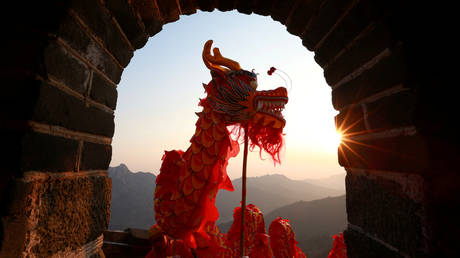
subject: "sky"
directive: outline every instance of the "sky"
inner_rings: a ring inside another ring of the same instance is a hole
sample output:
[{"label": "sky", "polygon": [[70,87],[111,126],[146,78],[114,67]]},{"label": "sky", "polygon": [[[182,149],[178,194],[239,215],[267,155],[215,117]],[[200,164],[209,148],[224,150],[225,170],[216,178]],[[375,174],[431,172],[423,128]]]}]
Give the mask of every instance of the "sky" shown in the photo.
[{"label": "sky", "polygon": [[[198,13],[190,16],[181,15],[180,20],[163,26],[163,30],[149,40],[143,48],[136,51],[130,63],[123,73],[118,89],[118,100],[115,115],[115,133],[112,144],[113,150],[111,166],[117,166],[121,163],[126,164],[131,171],[143,171],[158,174],[161,163],[161,158],[165,150],[181,149],[185,151],[190,145],[189,141],[195,130],[196,115],[201,109],[198,105],[199,98],[206,97],[201,83],[208,83],[211,78],[209,71],[203,63],[201,56],[204,43],[209,39],[214,40],[213,47],[219,47],[223,56],[238,61],[243,69],[258,73],[258,90],[273,89],[282,85],[289,89],[289,101],[283,113],[287,122],[284,130],[286,143],[281,155],[281,165],[274,166],[268,155],[259,156],[259,150],[249,153],[247,173],[249,177],[271,174],[282,174],[292,179],[321,178],[345,172],[338,164],[337,157],[338,142],[334,124],[334,116],[338,113],[332,108],[331,95],[331,88],[326,84],[321,67],[314,62],[314,54],[305,48],[298,37],[288,33],[284,25],[267,17],[256,15],[245,15],[234,11],[225,13],[217,11],[211,13],[198,11]],[[231,179],[241,177],[243,150],[237,157],[230,159],[227,171]],[[289,76],[279,73],[282,77],[276,75],[268,76],[267,71],[272,65]],[[289,77],[293,86],[289,87]]]}]

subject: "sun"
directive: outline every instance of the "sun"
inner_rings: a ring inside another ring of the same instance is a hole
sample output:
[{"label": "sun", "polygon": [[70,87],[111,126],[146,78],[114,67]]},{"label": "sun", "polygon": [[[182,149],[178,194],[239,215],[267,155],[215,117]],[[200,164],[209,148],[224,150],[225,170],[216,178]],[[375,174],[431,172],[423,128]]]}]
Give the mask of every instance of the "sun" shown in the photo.
[{"label": "sun", "polygon": [[319,131],[316,133],[314,137],[316,138],[314,141],[319,148],[318,150],[322,149],[323,150],[329,153],[336,153],[340,144],[342,143],[342,138],[343,136],[341,132],[334,129],[324,129],[326,130]]},{"label": "sun", "polygon": [[332,137],[333,146],[336,148],[338,148],[342,141],[343,134],[342,133],[342,132],[336,130],[333,134]]},{"label": "sun", "polygon": [[335,153],[337,150],[342,141],[342,138],[343,136],[341,132],[337,130],[333,129],[329,130],[326,130],[321,137],[323,139],[323,143],[324,147],[325,148]]}]

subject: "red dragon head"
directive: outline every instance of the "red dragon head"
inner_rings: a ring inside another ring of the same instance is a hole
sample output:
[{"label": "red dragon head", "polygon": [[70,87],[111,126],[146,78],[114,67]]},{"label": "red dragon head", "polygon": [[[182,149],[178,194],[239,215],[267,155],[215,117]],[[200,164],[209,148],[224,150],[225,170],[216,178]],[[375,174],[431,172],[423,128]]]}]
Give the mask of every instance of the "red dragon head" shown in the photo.
[{"label": "red dragon head", "polygon": [[251,148],[257,146],[264,150],[271,155],[275,162],[279,162],[279,152],[282,146],[283,142],[282,132],[286,122],[282,114],[285,105],[288,101],[287,90],[283,86],[273,90],[257,91],[257,76],[255,73],[242,69],[237,62],[222,56],[218,48],[213,49],[213,55],[211,55],[211,50],[212,40],[208,40],[205,44],[203,51],[203,60],[206,65],[211,70],[212,80],[208,85],[204,85],[208,96],[201,103],[202,106],[210,106],[213,111],[221,114],[224,120],[227,125],[235,125],[248,128],[248,135],[251,142]]}]

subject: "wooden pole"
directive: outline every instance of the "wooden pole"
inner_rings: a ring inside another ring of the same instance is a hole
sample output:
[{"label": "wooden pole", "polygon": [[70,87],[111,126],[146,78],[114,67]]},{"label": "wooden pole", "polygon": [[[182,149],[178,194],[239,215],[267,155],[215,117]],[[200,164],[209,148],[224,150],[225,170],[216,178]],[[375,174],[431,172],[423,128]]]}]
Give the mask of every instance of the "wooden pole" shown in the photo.
[{"label": "wooden pole", "polygon": [[247,167],[248,145],[248,126],[247,123],[244,129],[244,152],[243,161],[242,182],[242,191],[241,212],[241,226],[240,247],[240,257],[241,257],[245,256],[244,243],[245,236],[244,232],[245,218],[246,196],[246,177]]}]

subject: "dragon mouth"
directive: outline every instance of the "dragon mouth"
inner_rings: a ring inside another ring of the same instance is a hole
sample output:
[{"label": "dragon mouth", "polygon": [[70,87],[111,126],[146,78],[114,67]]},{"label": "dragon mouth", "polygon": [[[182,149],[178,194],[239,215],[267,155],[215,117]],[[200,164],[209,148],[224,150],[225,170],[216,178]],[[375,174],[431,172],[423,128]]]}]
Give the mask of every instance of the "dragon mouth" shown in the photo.
[{"label": "dragon mouth", "polygon": [[252,118],[252,121],[249,126],[249,130],[248,134],[251,141],[252,146],[257,146],[271,155],[275,163],[280,162],[279,155],[280,150],[283,145],[283,130],[286,122],[282,114],[282,112],[288,100],[287,90],[283,87],[280,87],[274,90],[264,91],[257,91],[253,99],[253,105],[255,113]]},{"label": "dragon mouth", "polygon": [[257,112],[266,114],[276,118],[282,121],[284,125],[285,121],[285,120],[282,114],[282,112],[284,109],[285,104],[288,102],[288,98],[284,97],[260,97],[256,99],[256,105],[257,109],[256,110]]},{"label": "dragon mouth", "polygon": [[256,113],[255,121],[263,121],[264,127],[274,121],[273,127],[280,128],[284,126],[286,122],[282,114],[285,105],[288,101],[287,91],[285,87],[280,87],[274,90],[262,91],[258,91],[254,99],[254,105]]}]

